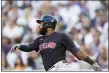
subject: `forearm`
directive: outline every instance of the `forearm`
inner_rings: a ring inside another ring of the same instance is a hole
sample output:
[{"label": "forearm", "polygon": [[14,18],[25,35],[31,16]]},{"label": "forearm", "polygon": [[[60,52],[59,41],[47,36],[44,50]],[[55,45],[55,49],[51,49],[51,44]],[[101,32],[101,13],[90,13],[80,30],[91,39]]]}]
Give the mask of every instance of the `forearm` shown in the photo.
[{"label": "forearm", "polygon": [[17,48],[20,49],[22,51],[26,52],[30,52],[31,50],[28,45],[20,44],[21,45]]},{"label": "forearm", "polygon": [[89,58],[87,54],[86,54],[81,50],[79,50],[76,55],[79,60],[82,60],[92,65],[92,64],[96,63],[90,58]]}]

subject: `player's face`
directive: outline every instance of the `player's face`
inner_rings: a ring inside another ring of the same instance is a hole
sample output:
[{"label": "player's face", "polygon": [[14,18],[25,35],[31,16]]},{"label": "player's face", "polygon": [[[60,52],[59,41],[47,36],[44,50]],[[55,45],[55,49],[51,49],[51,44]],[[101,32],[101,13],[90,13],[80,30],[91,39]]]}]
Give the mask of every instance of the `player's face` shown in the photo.
[{"label": "player's face", "polygon": [[39,26],[41,30],[42,26],[43,28],[44,23],[42,21]]},{"label": "player's face", "polygon": [[47,29],[44,25],[46,24],[42,22],[41,22],[39,26],[40,30],[39,28],[39,33],[43,35],[45,35],[47,31]]}]

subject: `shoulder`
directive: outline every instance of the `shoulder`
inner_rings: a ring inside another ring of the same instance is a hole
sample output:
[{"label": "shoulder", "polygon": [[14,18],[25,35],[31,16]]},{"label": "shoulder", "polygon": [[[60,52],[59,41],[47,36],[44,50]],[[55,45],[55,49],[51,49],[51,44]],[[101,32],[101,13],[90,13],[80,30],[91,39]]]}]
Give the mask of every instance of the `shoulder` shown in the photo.
[{"label": "shoulder", "polygon": [[64,38],[68,37],[68,34],[64,33],[61,33],[61,36]]},{"label": "shoulder", "polygon": [[41,35],[37,37],[33,40],[35,41],[38,41],[44,37]]},{"label": "shoulder", "polygon": [[60,39],[68,39],[69,38],[68,34],[64,33],[60,33],[56,32],[56,34],[60,37],[62,38]]},{"label": "shoulder", "polygon": [[68,36],[66,35],[68,34],[64,33],[55,32],[54,34],[62,36]]}]

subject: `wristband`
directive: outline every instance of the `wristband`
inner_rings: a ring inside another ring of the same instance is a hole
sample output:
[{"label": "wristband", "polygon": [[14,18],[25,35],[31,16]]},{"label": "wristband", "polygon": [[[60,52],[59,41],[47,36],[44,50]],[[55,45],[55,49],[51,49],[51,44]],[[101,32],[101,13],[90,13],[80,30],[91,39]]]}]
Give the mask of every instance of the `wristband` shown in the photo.
[{"label": "wristband", "polygon": [[83,60],[85,61],[92,65],[95,63],[91,58],[87,57]]}]

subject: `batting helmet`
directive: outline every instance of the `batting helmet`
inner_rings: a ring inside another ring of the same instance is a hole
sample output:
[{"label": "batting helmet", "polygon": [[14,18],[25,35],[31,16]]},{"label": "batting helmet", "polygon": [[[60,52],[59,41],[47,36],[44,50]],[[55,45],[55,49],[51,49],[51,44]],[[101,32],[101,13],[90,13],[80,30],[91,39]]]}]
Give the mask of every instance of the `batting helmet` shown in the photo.
[{"label": "batting helmet", "polygon": [[36,22],[40,24],[42,22],[46,23],[54,28],[56,27],[57,21],[52,15],[43,15],[40,20],[36,20]]}]

